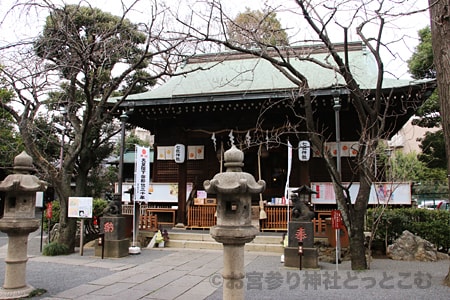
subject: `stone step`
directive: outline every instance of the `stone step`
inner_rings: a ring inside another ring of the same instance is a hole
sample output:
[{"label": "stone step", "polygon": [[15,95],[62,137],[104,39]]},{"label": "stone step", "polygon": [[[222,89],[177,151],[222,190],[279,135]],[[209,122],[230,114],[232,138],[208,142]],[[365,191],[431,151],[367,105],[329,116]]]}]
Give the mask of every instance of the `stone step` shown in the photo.
[{"label": "stone step", "polygon": [[[200,249],[219,250],[223,249],[222,244],[215,241],[209,233],[200,233],[178,232],[169,232],[170,241],[164,246],[168,248],[177,248]],[[281,243],[281,236],[271,235],[257,235],[253,241],[245,245],[245,251],[278,253],[282,254],[284,250]]]},{"label": "stone step", "polygon": [[[215,242],[194,241],[178,240],[171,240],[167,243],[165,245],[166,248],[178,248],[195,249],[218,250],[222,250],[223,248],[222,244]],[[245,251],[258,252],[266,252],[283,254],[284,249],[281,245],[269,244],[246,243],[244,249]]]},{"label": "stone step", "polygon": [[179,232],[169,231],[169,234],[170,240],[183,240],[196,241],[200,241],[215,242],[215,241],[211,236],[209,233],[205,233],[185,232]]},{"label": "stone step", "polygon": [[[169,235],[171,240],[180,240],[203,241],[215,241],[211,236],[209,233],[197,233],[183,232],[179,232],[169,231]],[[280,235],[257,235],[253,241],[253,242],[257,243],[272,244],[280,244],[282,238],[282,234],[278,234]]]}]

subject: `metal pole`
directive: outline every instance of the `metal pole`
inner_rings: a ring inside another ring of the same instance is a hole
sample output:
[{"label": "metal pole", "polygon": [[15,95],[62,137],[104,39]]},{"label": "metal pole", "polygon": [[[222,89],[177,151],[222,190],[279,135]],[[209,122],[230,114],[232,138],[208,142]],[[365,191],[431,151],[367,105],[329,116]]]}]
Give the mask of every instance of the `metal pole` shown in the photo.
[{"label": "metal pole", "polygon": [[[341,167],[341,148],[340,125],[340,112],[341,106],[340,91],[336,89],[332,91],[334,104],[333,108],[335,112],[335,119],[336,141],[336,163],[338,179],[341,185],[342,176],[341,173],[342,172]],[[338,266],[340,255],[340,229],[337,229],[335,234],[336,238],[336,270],[338,270]],[[337,198],[336,201],[337,203]],[[338,207],[339,209],[339,204]]]},{"label": "metal pole", "polygon": [[341,147],[340,126],[340,116],[341,102],[339,96],[339,91],[336,90],[336,92],[333,91],[334,97],[334,103],[333,108],[335,112],[335,120],[336,140],[337,160],[336,167],[337,165],[338,177],[340,181],[341,179]]},{"label": "metal pole", "polygon": [[335,235],[336,251],[335,255],[336,263],[336,271],[338,271],[339,257],[340,256],[339,249],[339,243],[340,239],[339,234],[339,229],[335,229]]},{"label": "metal pole", "polygon": [[84,218],[82,218],[80,224],[80,256],[83,256],[83,252],[84,236]]},{"label": "metal pole", "polygon": [[44,228],[43,230],[44,222],[44,211],[45,204],[43,204],[44,206],[42,207],[41,208],[41,230],[40,235],[41,233],[40,240],[40,252],[42,252],[43,244],[43,232]]}]

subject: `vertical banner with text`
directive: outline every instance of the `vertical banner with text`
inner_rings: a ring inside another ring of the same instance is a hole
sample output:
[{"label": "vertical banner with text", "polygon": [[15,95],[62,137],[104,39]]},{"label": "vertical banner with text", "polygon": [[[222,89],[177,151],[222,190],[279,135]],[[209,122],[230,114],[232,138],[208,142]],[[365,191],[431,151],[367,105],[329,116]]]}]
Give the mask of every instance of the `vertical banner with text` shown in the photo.
[{"label": "vertical banner with text", "polygon": [[148,202],[149,200],[150,169],[150,149],[147,147],[136,146],[135,165],[135,180],[134,178],[135,184],[135,201],[143,202],[142,201]]},{"label": "vertical banner with text", "polygon": [[287,155],[288,159],[287,164],[287,176],[285,188],[284,195],[286,202],[287,204],[289,200],[289,198],[288,192],[290,177],[292,165],[292,146],[288,139],[287,144]]}]

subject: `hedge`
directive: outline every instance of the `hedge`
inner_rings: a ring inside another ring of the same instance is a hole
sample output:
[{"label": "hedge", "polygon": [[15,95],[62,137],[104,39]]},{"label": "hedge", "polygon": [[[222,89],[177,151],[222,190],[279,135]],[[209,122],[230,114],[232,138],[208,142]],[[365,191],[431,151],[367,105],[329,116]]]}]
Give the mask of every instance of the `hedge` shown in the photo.
[{"label": "hedge", "polygon": [[432,210],[413,208],[389,208],[384,210],[384,212],[381,207],[368,209],[366,227],[367,231],[371,231],[375,219],[381,215],[380,222],[375,233],[374,241],[383,241],[387,244],[391,244],[401,235],[404,230],[407,230],[434,244],[439,251],[449,251],[450,247],[450,212],[441,210]]}]

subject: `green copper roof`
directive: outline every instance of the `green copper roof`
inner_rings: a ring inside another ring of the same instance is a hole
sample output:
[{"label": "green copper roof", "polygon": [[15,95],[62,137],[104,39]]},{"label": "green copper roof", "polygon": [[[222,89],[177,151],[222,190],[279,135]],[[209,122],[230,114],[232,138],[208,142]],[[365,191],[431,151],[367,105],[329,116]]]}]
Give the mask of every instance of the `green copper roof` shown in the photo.
[{"label": "green copper roof", "polygon": [[[155,89],[144,93],[127,96],[127,101],[181,99],[219,95],[223,96],[240,94],[247,98],[251,94],[279,92],[294,90],[298,87],[268,61],[257,57],[251,57],[243,55],[238,56],[234,51],[234,55],[202,55],[194,57],[178,70],[178,74],[185,73],[184,75],[175,76],[169,79],[166,83]],[[308,79],[309,85],[312,90],[318,90],[329,89],[337,85],[345,85],[344,79],[331,69],[326,69],[313,62],[292,57],[289,62]],[[358,42],[359,47],[348,52],[349,66],[358,83],[362,89],[372,89],[376,88],[377,72],[376,66],[373,56]],[[410,80],[401,80],[384,78],[383,88],[408,86],[415,83]],[[323,63],[333,62],[327,53],[318,53],[307,56]],[[344,55],[342,51],[341,56],[344,60]]]}]

